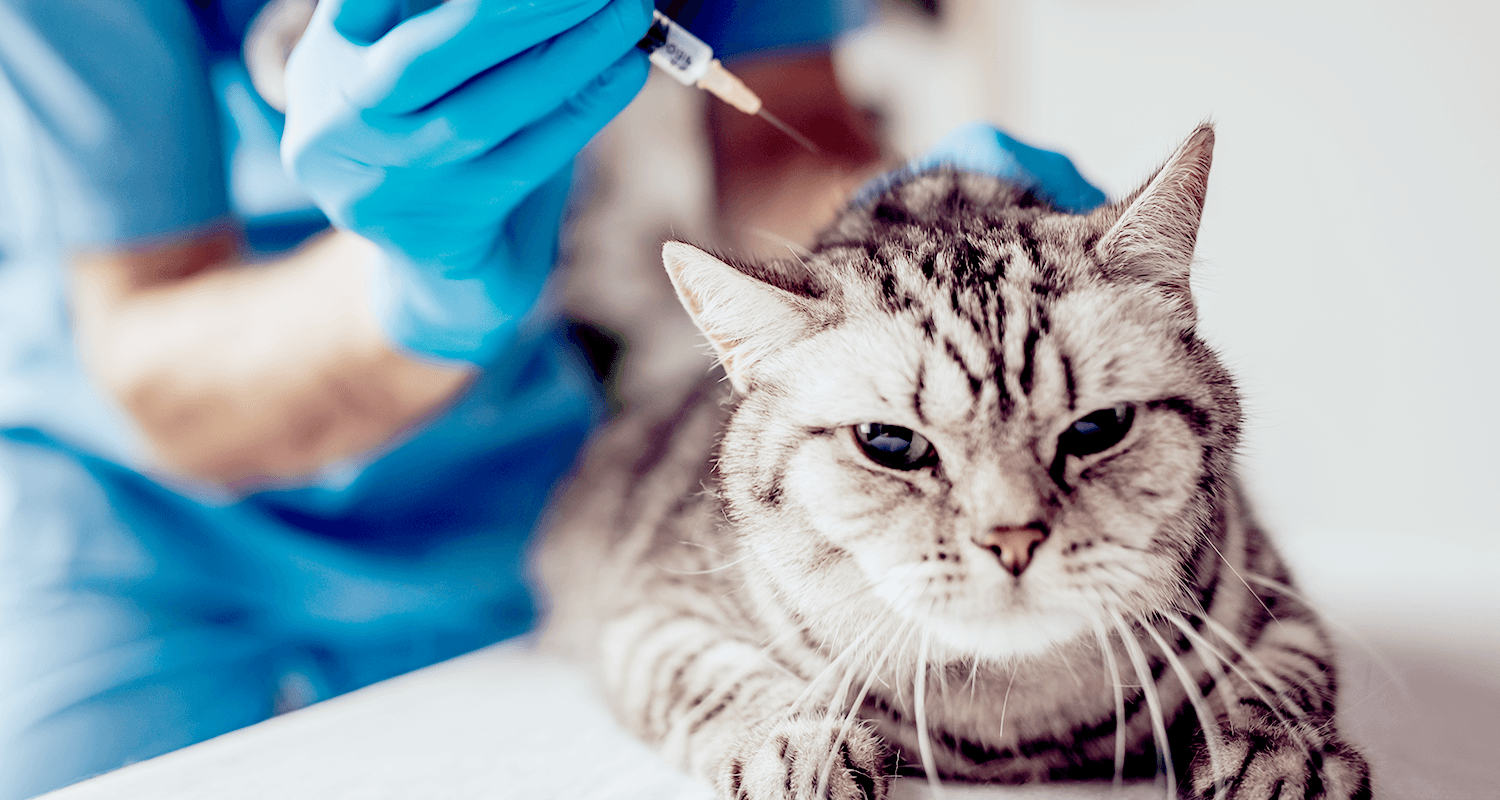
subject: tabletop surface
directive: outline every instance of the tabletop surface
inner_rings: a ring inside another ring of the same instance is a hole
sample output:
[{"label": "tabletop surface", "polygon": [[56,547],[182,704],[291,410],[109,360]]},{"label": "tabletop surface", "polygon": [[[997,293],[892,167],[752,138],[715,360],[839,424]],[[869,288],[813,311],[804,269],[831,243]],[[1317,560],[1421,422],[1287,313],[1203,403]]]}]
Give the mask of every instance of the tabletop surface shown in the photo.
[{"label": "tabletop surface", "polygon": [[[508,642],[56,791],[48,800],[238,800],[242,798],[397,800],[407,798],[507,798],[589,800],[711,800],[710,787],[671,768],[614,722],[585,669],[518,644]],[[1379,796],[1411,798],[1477,798],[1491,796],[1500,781],[1495,720],[1500,718],[1500,677],[1485,678],[1483,664],[1466,671],[1460,661],[1383,646],[1370,653],[1350,647],[1344,655],[1343,724],[1375,764]],[[1130,800],[1164,797],[1162,787],[1139,783],[1114,794],[1107,784],[1013,787],[946,784],[944,796],[967,799]],[[925,781],[901,778],[892,789],[893,800],[931,797]]]}]

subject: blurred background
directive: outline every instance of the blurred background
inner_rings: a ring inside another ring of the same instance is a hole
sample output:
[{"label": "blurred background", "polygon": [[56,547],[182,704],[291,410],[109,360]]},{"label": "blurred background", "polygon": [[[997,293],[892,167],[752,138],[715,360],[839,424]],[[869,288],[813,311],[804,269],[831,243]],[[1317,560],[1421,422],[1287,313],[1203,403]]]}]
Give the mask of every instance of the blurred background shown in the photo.
[{"label": "blurred background", "polygon": [[[1029,143],[1063,152],[1113,198],[1137,187],[1200,120],[1216,121],[1218,144],[1193,281],[1203,330],[1241,381],[1248,418],[1242,462],[1245,481],[1305,590],[1339,631],[1345,660],[1344,713],[1354,739],[1370,747],[1386,797],[1494,797],[1500,775],[1493,761],[1500,701],[1500,424],[1490,405],[1500,394],[1500,249],[1494,239],[1500,223],[1500,47],[1500,4],[1449,0],[1419,4],[1379,0],[1273,0],[1251,3],[1174,0],[941,0],[934,4],[885,3],[877,22],[844,42],[835,55],[841,83],[855,101],[878,115],[894,160],[920,153],[950,128],[975,119],[991,119]],[[624,395],[703,369],[704,360],[661,275],[657,257],[661,235],[711,241],[706,146],[693,126],[702,98],[656,78],[640,99],[594,145],[598,181],[575,231],[570,303],[630,337]],[[741,241],[783,248],[801,232],[775,229],[742,230]]]}]

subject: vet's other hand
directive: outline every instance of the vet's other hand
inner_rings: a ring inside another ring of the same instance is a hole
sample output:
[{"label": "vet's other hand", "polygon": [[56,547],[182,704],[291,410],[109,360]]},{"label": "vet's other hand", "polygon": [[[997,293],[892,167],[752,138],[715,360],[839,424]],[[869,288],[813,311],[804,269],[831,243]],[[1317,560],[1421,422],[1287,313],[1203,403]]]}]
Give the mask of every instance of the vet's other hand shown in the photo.
[{"label": "vet's other hand", "polygon": [[287,124],[282,146],[283,162],[335,224],[374,241],[384,254],[374,302],[391,340],[419,354],[481,363],[495,356],[512,338],[517,320],[532,307],[556,255],[558,225],[565,200],[571,161],[584,144],[628,103],[646,81],[647,57],[633,46],[650,25],[651,5],[647,0],[549,0],[520,4],[505,0],[455,0],[402,20],[403,0],[323,0],[289,62]]},{"label": "vet's other hand", "polygon": [[972,123],[948,133],[926,154],[912,163],[918,170],[944,164],[968,171],[992,174],[1030,187],[1061,209],[1073,213],[1085,213],[1105,203],[1105,195],[1085,179],[1066,156],[1024,144],[988,123]]}]

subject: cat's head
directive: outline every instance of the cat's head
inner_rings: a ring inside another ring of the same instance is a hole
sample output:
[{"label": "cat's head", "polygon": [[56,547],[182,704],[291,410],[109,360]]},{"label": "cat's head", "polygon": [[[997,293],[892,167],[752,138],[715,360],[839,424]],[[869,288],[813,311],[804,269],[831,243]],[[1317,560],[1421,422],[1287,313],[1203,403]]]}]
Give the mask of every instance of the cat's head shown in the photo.
[{"label": "cat's head", "polygon": [[822,236],[810,257],[760,265],[731,265],[686,244],[668,243],[663,256],[680,297],[716,351],[740,399],[718,450],[719,490],[757,569],[814,626],[867,628],[875,604],[895,611],[894,620],[918,623],[949,651],[998,658],[1038,651],[1088,632],[1111,613],[1140,614],[1181,600],[1187,570],[1220,503],[1240,420],[1236,395],[1225,371],[1197,336],[1188,278],[1212,155],[1213,133],[1206,125],[1195,132],[1148,183],[1127,199],[1082,216],[1060,213],[1029,193],[990,177],[942,169],[907,178],[868,202],[849,208]]}]

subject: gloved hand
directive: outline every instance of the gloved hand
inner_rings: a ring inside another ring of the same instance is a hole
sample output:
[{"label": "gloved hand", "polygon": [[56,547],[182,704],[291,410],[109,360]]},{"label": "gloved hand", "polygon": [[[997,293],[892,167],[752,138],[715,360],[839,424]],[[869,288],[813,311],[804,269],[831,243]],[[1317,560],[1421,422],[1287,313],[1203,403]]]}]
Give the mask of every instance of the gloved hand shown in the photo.
[{"label": "gloved hand", "polygon": [[1069,159],[1061,154],[1032,147],[1016,140],[988,123],[971,123],[946,134],[928,153],[912,162],[908,168],[918,171],[941,165],[951,166],[962,170],[995,175],[1032,188],[1062,210],[1077,214],[1087,213],[1105,202],[1106,195],[1083,178]]},{"label": "gloved hand", "polygon": [[418,354],[481,363],[493,358],[514,336],[517,320],[532,307],[556,256],[558,227],[567,191],[570,162],[584,144],[633,98],[645,81],[649,61],[634,45],[651,24],[650,0],[454,0],[402,21],[403,0],[323,0],[287,66],[287,123],[282,143],[283,162],[336,226],[359,233],[379,245],[384,257],[374,302],[390,338]]}]

